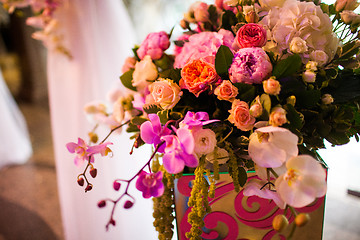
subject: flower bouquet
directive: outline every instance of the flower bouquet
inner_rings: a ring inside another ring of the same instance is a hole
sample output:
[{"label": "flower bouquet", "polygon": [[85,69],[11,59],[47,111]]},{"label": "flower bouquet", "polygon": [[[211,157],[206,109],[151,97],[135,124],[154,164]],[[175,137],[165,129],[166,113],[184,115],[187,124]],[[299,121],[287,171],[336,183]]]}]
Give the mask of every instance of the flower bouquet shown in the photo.
[{"label": "flower bouquet", "polygon": [[[324,139],[334,145],[346,144],[352,136],[359,140],[360,126],[359,99],[360,101],[359,36],[360,16],[352,11],[359,5],[355,0],[340,0],[330,5],[314,1],[278,0],[241,1],[237,0],[218,0],[212,5],[202,2],[197,2],[190,6],[180,23],[184,33],[174,40],[173,54],[167,53],[173,33],[159,32],[150,33],[142,43],[133,49],[134,56],[127,58],[120,78],[122,83],[130,91],[127,96],[115,97],[110,111],[102,104],[86,105],[86,112],[111,128],[110,132],[100,143],[94,129],[89,133],[90,143],[86,143],[83,139],[67,144],[68,151],[76,154],[75,163],[79,165],[86,161],[86,167],[78,177],[78,183],[88,191],[93,187],[86,174],[96,177],[97,172],[94,161],[96,154],[107,155],[111,152],[111,142],[107,142],[108,137],[122,127],[132,134],[133,151],[145,144],[153,145],[153,152],[142,168],[130,179],[118,179],[113,182],[114,191],[120,191],[120,198],[102,200],[97,204],[101,208],[108,204],[113,206],[110,219],[106,226],[115,225],[114,212],[116,206],[121,203],[125,209],[131,208],[135,201],[128,189],[133,182],[145,198],[154,197],[154,225],[159,233],[159,239],[171,239],[174,217],[174,181],[187,173],[195,174],[188,203],[191,210],[187,219],[192,228],[185,234],[188,239],[200,239],[204,229],[203,219],[211,210],[209,199],[213,199],[220,172],[228,172],[232,179],[235,191],[242,191],[245,196],[257,196],[275,203],[284,213],[273,217],[272,226],[278,232],[287,226],[290,216],[294,222],[293,227],[303,226],[309,219],[308,213],[301,213],[297,210],[310,204],[326,194],[326,165],[316,150],[324,148]],[[254,171],[258,177],[248,178],[248,171]]]}]

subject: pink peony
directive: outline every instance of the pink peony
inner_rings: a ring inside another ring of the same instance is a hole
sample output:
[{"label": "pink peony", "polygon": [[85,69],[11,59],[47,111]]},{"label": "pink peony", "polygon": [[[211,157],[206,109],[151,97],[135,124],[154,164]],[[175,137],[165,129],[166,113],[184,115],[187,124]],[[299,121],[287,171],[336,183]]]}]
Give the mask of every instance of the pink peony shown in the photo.
[{"label": "pink peony", "polygon": [[164,51],[170,46],[169,37],[167,33],[163,31],[159,32],[155,32],[148,34],[146,38],[142,43],[140,47],[137,51],[137,53],[140,59],[143,59],[146,55],[150,55],[151,59],[156,60],[161,58],[163,54]]},{"label": "pink peony", "polygon": [[216,55],[218,48],[222,45],[229,46],[227,47],[231,48],[234,40],[234,36],[231,32],[227,30],[222,29],[217,32],[202,32],[194,34],[189,37],[189,41],[185,43],[180,53],[176,55],[175,59],[174,68],[182,68],[191,60],[209,57],[213,57]]},{"label": "pink peony", "polygon": [[232,107],[230,111],[230,116],[228,117],[228,121],[232,123],[238,128],[243,131],[247,131],[252,130],[255,122],[255,119],[250,113],[248,104],[246,102],[235,99],[232,104]]},{"label": "pink peony", "polygon": [[265,45],[267,40],[266,30],[260,25],[255,23],[248,23],[241,27],[237,32],[236,37],[236,41],[238,44],[240,48],[255,47],[261,47]]},{"label": "pink peony", "polygon": [[272,73],[272,65],[265,51],[260,48],[256,47],[252,47],[250,48],[243,48],[236,52],[231,66],[229,69],[229,74],[230,80],[234,83],[240,82],[250,84],[259,84]]}]

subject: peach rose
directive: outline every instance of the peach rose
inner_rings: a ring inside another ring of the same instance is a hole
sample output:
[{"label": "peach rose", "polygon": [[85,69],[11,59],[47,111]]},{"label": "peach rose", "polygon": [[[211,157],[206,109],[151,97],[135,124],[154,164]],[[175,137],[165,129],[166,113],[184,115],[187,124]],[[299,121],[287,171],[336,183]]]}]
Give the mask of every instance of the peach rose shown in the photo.
[{"label": "peach rose", "polygon": [[265,93],[272,95],[278,95],[280,93],[281,87],[279,82],[273,78],[272,77],[267,80],[263,81],[263,88]]},{"label": "peach rose", "polygon": [[209,88],[211,84],[215,83],[218,79],[218,76],[214,67],[214,66],[205,61],[201,59],[198,59],[191,61],[184,66],[181,71],[181,75],[182,79],[180,80],[180,84],[181,88],[189,90],[192,93],[198,98],[199,94],[205,91]]},{"label": "peach rose", "polygon": [[164,79],[160,78],[156,81],[149,85],[148,88],[150,93],[146,98],[146,102],[147,104],[152,103],[159,105],[160,105],[161,108],[166,109],[171,109],[177,104],[180,99],[182,95],[182,93],[180,87],[170,79]]},{"label": "peach rose", "polygon": [[238,90],[229,80],[225,80],[214,90],[214,94],[218,97],[219,100],[224,100],[232,102],[238,94]]},{"label": "peach rose", "polygon": [[281,107],[274,107],[270,115],[269,120],[269,124],[277,127],[282,125],[288,122],[286,116],[286,111]]},{"label": "peach rose", "polygon": [[255,119],[250,113],[248,104],[246,102],[235,99],[232,104],[232,107],[230,111],[229,110],[230,116],[228,117],[228,121],[232,123],[238,128],[243,131],[248,131],[252,129],[254,125],[255,121]]}]

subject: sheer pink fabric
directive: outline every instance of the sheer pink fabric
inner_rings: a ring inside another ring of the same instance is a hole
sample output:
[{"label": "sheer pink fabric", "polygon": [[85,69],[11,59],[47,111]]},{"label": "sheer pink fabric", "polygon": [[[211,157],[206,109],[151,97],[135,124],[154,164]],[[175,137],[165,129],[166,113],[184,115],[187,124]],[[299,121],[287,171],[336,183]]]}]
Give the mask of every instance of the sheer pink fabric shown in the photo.
[{"label": "sheer pink fabric", "polygon": [[118,0],[69,0],[58,12],[58,18],[63,29],[65,44],[70,50],[74,58],[70,62],[64,55],[48,52],[48,80],[53,139],[54,143],[58,185],[65,237],[67,240],[94,239],[157,239],[152,223],[152,201],[148,199],[143,199],[132,183],[130,191],[137,200],[133,208],[129,210],[123,209],[121,205],[117,207],[115,217],[117,227],[111,227],[107,233],[104,226],[110,218],[111,204],[102,209],[97,208],[97,201],[107,197],[115,197],[119,195],[112,188],[112,181],[117,178],[129,178],[137,172],[138,166],[142,166],[150,155],[148,149],[140,149],[135,155],[130,157],[129,153],[132,143],[125,131],[114,138],[121,143],[117,145],[113,158],[100,158],[95,160],[95,166],[98,170],[98,175],[95,179],[89,178],[94,185],[94,189],[87,193],[76,183],[77,175],[83,171],[84,167],[78,168],[73,163],[74,156],[67,152],[65,145],[71,141],[76,142],[78,136],[86,139],[87,133],[93,126],[88,124],[82,109],[85,104],[96,99],[104,99],[107,93],[114,84],[119,81],[122,65],[126,56],[131,55],[131,49],[134,45],[133,30],[122,2]]}]

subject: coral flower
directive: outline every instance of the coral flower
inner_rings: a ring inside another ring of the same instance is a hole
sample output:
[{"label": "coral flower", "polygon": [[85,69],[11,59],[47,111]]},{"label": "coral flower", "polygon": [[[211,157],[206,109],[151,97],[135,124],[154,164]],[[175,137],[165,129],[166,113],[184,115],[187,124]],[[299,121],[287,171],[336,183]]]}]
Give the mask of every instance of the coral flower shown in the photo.
[{"label": "coral flower", "polygon": [[250,135],[250,139],[249,143],[248,152],[253,161],[258,165],[262,167],[270,168],[274,168],[279,167],[289,159],[293,157],[298,155],[298,149],[297,145],[298,141],[298,137],[287,129],[279,127],[268,126],[257,129],[254,133]]},{"label": "coral flower", "polygon": [[143,193],[143,198],[157,197],[161,196],[164,192],[165,187],[162,181],[163,176],[163,172],[159,171],[155,173],[148,173],[144,171],[142,171],[138,176],[138,178],[136,182],[136,188]]},{"label": "coral flower", "polygon": [[247,103],[238,99],[235,99],[232,104],[232,107],[230,111],[229,109],[230,116],[228,117],[228,121],[232,123],[238,128],[243,131],[248,131],[252,129],[254,125],[255,121],[255,119],[250,113],[249,107]]},{"label": "coral flower", "polygon": [[301,155],[289,159],[286,163],[287,172],[283,175],[279,176],[275,183],[277,191],[281,197],[287,204],[296,208],[304,207],[313,202],[316,198],[324,196],[326,192],[326,172],[319,162],[318,162],[312,157],[308,155]]},{"label": "coral flower", "polygon": [[192,61],[185,65],[181,72],[181,76],[182,78],[180,82],[180,86],[185,89],[187,89],[197,97],[199,96],[199,94],[205,91],[209,88],[211,84],[215,83],[219,79],[215,69],[212,65],[205,61],[201,59],[197,59]]}]

